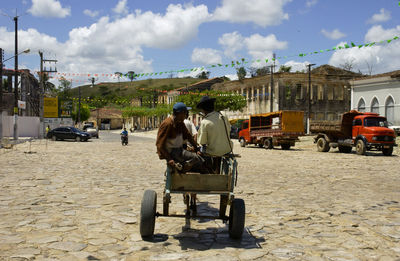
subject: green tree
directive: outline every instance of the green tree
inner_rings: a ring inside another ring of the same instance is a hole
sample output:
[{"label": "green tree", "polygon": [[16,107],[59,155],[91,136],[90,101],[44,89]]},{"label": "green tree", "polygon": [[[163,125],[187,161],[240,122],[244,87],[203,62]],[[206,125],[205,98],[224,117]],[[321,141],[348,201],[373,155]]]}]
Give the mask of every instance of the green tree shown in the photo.
[{"label": "green tree", "polygon": [[197,75],[198,80],[199,79],[208,79],[210,75],[210,72],[208,71],[204,71],[200,73]]},{"label": "green tree", "polygon": [[134,71],[128,71],[127,75],[131,82],[135,79],[136,79],[136,75]]},{"label": "green tree", "polygon": [[244,67],[238,67],[240,68],[236,68],[237,74],[239,80],[243,80],[245,77],[247,73]]},{"label": "green tree", "polygon": [[214,91],[204,91],[206,92],[188,94],[184,95],[177,96],[177,101],[184,102],[187,106],[192,107],[193,111],[197,112],[196,106],[200,100],[204,95],[208,95],[208,96],[216,99],[215,105],[215,109],[218,111],[228,110],[231,111],[241,111],[246,105],[246,100],[243,96],[236,94],[228,92]]},{"label": "green tree", "polygon": [[[83,104],[81,102],[80,111],[80,121],[82,122],[88,120],[90,116],[90,110],[88,106],[89,105]],[[76,122],[77,122],[78,118],[78,103],[75,107],[74,111],[71,114],[72,119]]]},{"label": "green tree", "polygon": [[279,72],[290,72],[292,68],[293,67],[289,66],[281,65],[279,69]]},{"label": "green tree", "polygon": [[63,77],[61,77],[61,78],[59,81],[60,84],[59,85],[57,92],[59,99],[64,100],[70,99],[72,84],[72,83],[73,82],[69,81]]},{"label": "green tree", "polygon": [[270,74],[270,67],[266,66],[259,68],[256,70],[256,75],[259,76],[264,76]]}]

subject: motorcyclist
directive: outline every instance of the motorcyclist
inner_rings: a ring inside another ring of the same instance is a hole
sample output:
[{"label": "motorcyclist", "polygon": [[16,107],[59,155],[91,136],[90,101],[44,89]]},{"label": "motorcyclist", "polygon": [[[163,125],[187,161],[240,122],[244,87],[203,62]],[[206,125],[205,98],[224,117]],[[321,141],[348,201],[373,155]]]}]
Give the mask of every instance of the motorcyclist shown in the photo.
[{"label": "motorcyclist", "polygon": [[121,140],[123,141],[125,138],[127,141],[128,137],[128,131],[126,129],[125,127],[121,133]]}]

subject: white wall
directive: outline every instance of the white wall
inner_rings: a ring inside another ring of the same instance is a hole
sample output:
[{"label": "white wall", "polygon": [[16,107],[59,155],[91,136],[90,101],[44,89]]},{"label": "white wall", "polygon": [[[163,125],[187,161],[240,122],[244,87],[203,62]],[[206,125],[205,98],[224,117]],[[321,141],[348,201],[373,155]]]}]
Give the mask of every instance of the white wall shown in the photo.
[{"label": "white wall", "polygon": [[353,81],[352,86],[352,95],[351,108],[357,110],[360,99],[363,98],[365,102],[365,107],[367,112],[371,112],[371,105],[374,98],[377,98],[379,105],[379,114],[385,117],[385,108],[386,102],[389,96],[393,97],[394,103],[394,125],[400,125],[400,80],[389,76],[385,77],[373,78],[368,79]]},{"label": "white wall", "polygon": [[[39,133],[39,129],[40,119],[39,117],[32,117],[20,116],[19,115],[17,125],[18,123],[18,137],[38,137]],[[14,116],[4,116],[2,117],[3,127],[3,137],[13,137],[14,129]]]}]

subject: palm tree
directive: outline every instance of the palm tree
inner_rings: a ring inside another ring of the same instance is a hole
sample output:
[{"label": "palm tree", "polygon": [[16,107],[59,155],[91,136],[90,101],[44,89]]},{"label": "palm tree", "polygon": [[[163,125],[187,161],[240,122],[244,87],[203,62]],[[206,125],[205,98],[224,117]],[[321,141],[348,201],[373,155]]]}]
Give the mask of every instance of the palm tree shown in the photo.
[{"label": "palm tree", "polygon": [[132,82],[136,77],[135,72],[133,71],[128,71],[127,75],[128,77],[131,81]]}]

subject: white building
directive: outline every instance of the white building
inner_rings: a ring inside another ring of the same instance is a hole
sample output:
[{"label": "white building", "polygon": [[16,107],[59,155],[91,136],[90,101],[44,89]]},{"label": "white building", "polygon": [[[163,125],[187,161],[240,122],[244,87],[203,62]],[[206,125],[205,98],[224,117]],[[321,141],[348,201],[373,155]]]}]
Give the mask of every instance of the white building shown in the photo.
[{"label": "white building", "polygon": [[400,125],[400,70],[376,75],[360,79],[351,81],[351,108],[363,112],[374,112],[386,117],[388,121],[395,125]]}]

